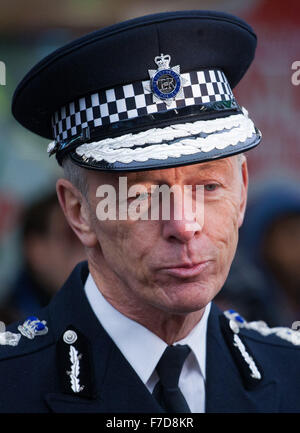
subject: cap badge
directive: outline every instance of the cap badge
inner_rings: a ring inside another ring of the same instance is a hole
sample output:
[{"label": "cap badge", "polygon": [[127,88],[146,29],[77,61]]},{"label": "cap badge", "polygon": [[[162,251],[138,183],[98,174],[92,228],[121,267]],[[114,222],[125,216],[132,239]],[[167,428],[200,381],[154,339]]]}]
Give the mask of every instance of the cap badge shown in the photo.
[{"label": "cap badge", "polygon": [[160,56],[156,56],[154,60],[158,67],[158,70],[148,70],[151,82],[151,89],[153,93],[153,98],[154,102],[159,102],[164,101],[167,105],[171,104],[174,99],[179,96],[183,97],[182,85],[184,80],[180,75],[180,67],[181,66],[177,65],[173,67],[168,66],[170,65],[171,56],[162,54]]},{"label": "cap badge", "polygon": [[40,321],[37,317],[33,316],[31,316],[27,318],[23,324],[18,326],[18,329],[22,335],[30,339],[34,339],[35,336],[47,334],[48,330],[48,329],[46,325],[47,321]]}]

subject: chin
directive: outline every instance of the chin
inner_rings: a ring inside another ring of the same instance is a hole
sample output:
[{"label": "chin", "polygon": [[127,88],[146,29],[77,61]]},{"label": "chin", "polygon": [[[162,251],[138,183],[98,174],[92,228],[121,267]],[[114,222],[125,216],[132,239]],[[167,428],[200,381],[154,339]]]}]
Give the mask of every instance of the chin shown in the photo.
[{"label": "chin", "polygon": [[164,290],[165,296],[160,301],[160,308],[165,311],[170,313],[177,314],[187,314],[193,312],[198,311],[206,307],[206,306],[216,295],[218,291],[213,285],[209,284],[198,283],[192,282],[194,283],[182,283],[178,285],[170,287]]}]

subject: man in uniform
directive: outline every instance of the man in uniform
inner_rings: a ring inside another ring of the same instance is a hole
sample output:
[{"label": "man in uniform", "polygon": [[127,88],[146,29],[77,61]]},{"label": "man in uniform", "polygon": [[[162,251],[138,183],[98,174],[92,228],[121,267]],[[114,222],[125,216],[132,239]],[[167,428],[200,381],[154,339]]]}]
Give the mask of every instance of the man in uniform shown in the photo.
[{"label": "man in uniform", "polygon": [[[163,413],[216,412],[296,412],[300,409],[299,334],[286,328],[270,328],[262,322],[248,322],[235,311],[221,312],[212,301],[226,280],[235,251],[246,205],[248,179],[245,152],[259,144],[262,135],[232,94],[232,88],[241,80],[253,60],[257,37],[245,22],[228,14],[204,11],[181,11],[142,17],[89,34],[52,53],[32,69],[18,86],[13,99],[13,114],[22,125],[41,136],[54,139],[48,149],[63,167],[65,176],[57,181],[57,194],[67,220],[85,247],[88,261],[78,265],[49,306],[0,334],[1,399],[0,412],[159,412]],[[164,217],[166,203],[163,194],[154,207],[152,199],[163,185],[173,190],[169,216]],[[189,197],[193,205],[202,204],[195,214],[180,196],[187,186],[191,187],[183,198]]]}]

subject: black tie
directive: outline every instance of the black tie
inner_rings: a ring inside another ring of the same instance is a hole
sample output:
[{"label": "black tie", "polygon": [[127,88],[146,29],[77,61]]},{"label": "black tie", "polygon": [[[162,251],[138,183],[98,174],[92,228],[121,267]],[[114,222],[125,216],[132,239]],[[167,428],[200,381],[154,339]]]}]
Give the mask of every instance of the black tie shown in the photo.
[{"label": "black tie", "polygon": [[190,352],[190,348],[186,345],[178,345],[176,346],[168,346],[165,350],[160,360],[157,365],[156,370],[159,377],[159,381],[156,385],[153,391],[154,396],[166,412],[173,413],[191,413],[190,409],[178,385],[180,374],[185,360]]}]

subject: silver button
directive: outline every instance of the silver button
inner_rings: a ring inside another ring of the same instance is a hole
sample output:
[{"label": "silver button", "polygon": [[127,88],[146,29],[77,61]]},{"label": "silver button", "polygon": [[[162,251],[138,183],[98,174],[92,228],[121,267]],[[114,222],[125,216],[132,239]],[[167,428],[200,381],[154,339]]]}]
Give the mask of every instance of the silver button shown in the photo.
[{"label": "silver button", "polygon": [[68,344],[74,344],[77,339],[77,335],[75,331],[71,330],[66,330],[63,336],[63,341]]}]

